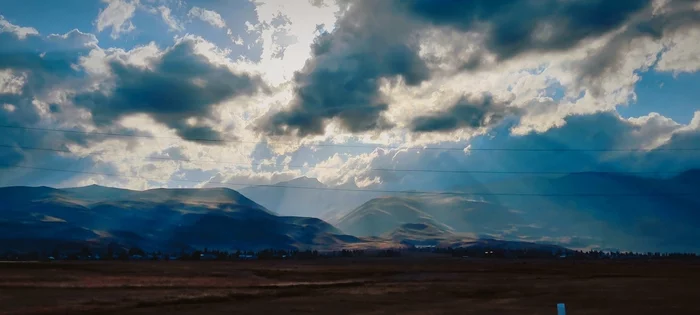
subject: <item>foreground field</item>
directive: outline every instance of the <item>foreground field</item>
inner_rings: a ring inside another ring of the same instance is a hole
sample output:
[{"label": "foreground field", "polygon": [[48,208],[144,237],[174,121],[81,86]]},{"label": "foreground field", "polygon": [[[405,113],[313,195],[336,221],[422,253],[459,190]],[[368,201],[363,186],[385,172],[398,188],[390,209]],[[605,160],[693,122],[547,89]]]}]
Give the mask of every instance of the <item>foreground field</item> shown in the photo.
[{"label": "foreground field", "polygon": [[98,262],[50,263],[0,263],[0,314],[94,313],[99,314],[245,314],[474,314],[555,314],[557,302],[565,302],[569,314],[700,314],[700,304],[697,299],[700,291],[700,265],[686,262],[605,262],[469,260],[447,258],[339,259],[316,261],[181,262]]}]

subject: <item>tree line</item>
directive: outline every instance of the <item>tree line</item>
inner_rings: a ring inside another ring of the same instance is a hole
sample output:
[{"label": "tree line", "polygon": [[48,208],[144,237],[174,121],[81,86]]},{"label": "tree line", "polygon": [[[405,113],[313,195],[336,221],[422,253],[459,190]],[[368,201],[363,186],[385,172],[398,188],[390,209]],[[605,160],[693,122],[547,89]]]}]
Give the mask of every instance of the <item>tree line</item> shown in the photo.
[{"label": "tree line", "polygon": [[105,249],[93,249],[86,246],[79,250],[63,250],[55,249],[49,252],[34,251],[21,253],[15,252],[7,252],[0,254],[0,260],[25,261],[82,260],[172,260],[195,261],[215,260],[219,261],[234,260],[253,260],[314,259],[352,257],[400,257],[412,252],[429,252],[440,255],[464,258],[509,259],[559,259],[592,260],[612,259],[619,260],[633,259],[660,260],[672,260],[699,259],[696,253],[670,253],[652,252],[640,253],[630,252],[590,250],[586,251],[560,248],[548,249],[508,249],[485,246],[455,247],[423,247],[409,246],[400,248],[365,250],[351,249],[332,250],[328,251],[288,249],[237,250],[233,251],[206,248],[199,250],[181,250],[176,252],[152,251],[147,251],[137,247],[125,248],[111,244]]}]

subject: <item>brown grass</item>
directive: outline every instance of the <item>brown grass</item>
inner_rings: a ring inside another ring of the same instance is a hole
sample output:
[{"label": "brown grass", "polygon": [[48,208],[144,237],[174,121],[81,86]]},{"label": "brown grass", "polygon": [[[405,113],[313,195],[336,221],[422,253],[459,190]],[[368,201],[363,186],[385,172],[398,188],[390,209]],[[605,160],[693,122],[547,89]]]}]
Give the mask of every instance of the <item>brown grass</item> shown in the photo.
[{"label": "brown grass", "polygon": [[570,314],[700,314],[697,295],[700,290],[700,265],[680,262],[660,262],[472,261],[447,258],[339,259],[317,261],[196,262],[72,262],[0,264],[0,314],[55,314],[59,313],[136,314],[166,313],[170,314],[278,314],[282,313],[325,314],[555,314],[555,303],[566,302]]}]

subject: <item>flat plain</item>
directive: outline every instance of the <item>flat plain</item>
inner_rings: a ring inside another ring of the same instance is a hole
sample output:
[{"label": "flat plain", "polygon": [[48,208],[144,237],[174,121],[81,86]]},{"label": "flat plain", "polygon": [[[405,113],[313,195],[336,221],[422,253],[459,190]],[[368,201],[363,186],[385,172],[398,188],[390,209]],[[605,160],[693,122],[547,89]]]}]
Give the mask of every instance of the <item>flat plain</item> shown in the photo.
[{"label": "flat plain", "polygon": [[0,314],[7,314],[255,314],[556,314],[556,303],[566,303],[568,314],[700,314],[700,263],[664,261],[583,261],[477,260],[441,257],[404,258],[336,258],[307,261],[245,261],[223,262],[146,261],[136,262],[35,262],[0,263]]}]

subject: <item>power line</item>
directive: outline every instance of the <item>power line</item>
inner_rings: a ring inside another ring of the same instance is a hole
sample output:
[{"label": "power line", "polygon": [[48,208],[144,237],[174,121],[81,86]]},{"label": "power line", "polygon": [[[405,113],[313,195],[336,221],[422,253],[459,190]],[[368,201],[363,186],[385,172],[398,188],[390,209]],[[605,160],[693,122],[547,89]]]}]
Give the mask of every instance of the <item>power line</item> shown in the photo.
[{"label": "power line", "polygon": [[[515,152],[695,152],[700,151],[700,148],[663,148],[647,149],[631,148],[613,149],[591,148],[587,149],[571,148],[550,148],[546,149],[536,148],[477,148],[455,147],[417,147],[411,148],[403,146],[391,145],[365,145],[316,143],[318,144],[307,144],[308,146],[321,147],[350,148],[362,148],[367,149],[376,148],[399,149],[425,150],[446,151],[483,151],[487,152],[492,151]],[[151,135],[136,135],[104,132],[72,130],[22,126],[0,125],[0,128],[17,129],[50,132],[55,132],[118,137],[125,137],[155,139],[164,139],[181,140],[195,142],[228,143],[241,143],[256,144],[260,142],[256,141],[248,141],[237,139],[219,139],[189,138]],[[278,141],[267,143],[272,144],[286,144],[288,145],[299,144],[294,142],[287,142]]]},{"label": "power line", "polygon": [[[567,172],[563,171],[500,171],[478,170],[450,170],[428,169],[408,169],[386,168],[367,168],[367,170],[381,172],[429,173],[452,174],[493,174],[526,175],[565,175],[579,173],[590,172],[610,174],[628,174],[632,175],[655,174],[677,174],[677,171],[571,171]],[[226,165],[248,166],[266,166],[277,166],[277,164],[270,164],[262,162],[238,163],[221,160],[207,160],[185,159],[145,156],[139,156],[99,152],[91,152],[84,155],[93,156],[101,156],[108,155],[112,156],[135,157],[146,160],[165,161],[196,163],[206,163]],[[11,145],[4,145],[0,144],[0,148],[17,148],[26,150],[61,153],[70,154],[75,154],[75,152],[69,150]],[[284,165],[290,168],[307,168],[337,169],[337,167],[325,166],[291,165]]]},{"label": "power line", "polygon": [[[417,194],[460,196],[503,196],[526,197],[638,197],[661,196],[686,196],[697,195],[697,193],[666,193],[662,194],[642,193],[626,193],[614,194],[592,193],[566,194],[532,193],[496,193],[474,192],[445,192],[423,191],[380,190],[378,189],[354,189],[331,187],[315,187],[273,184],[261,185],[253,185],[245,183],[233,183],[210,181],[209,184],[214,184],[226,186],[258,187],[275,188],[332,191],[366,193],[393,194]],[[0,164],[0,166],[8,168],[19,168],[45,171],[95,175],[122,178],[133,178],[152,181],[163,182],[181,182],[202,184],[200,181],[181,179],[164,179],[150,178],[141,176],[83,171],[50,168],[21,165]]]},{"label": "power line", "polygon": [[[75,134],[96,135],[101,136],[124,137],[137,138],[156,139],[160,138],[164,139],[179,140],[184,140],[179,137],[147,135],[123,134],[106,132],[91,131],[87,131],[64,129],[59,129],[36,127],[21,126],[5,125],[0,125],[0,128],[15,129],[26,130],[39,131],[50,132],[71,133]],[[225,140],[213,139],[205,139],[189,138],[188,141],[200,141],[205,142],[209,141],[214,142],[224,141]]]}]

